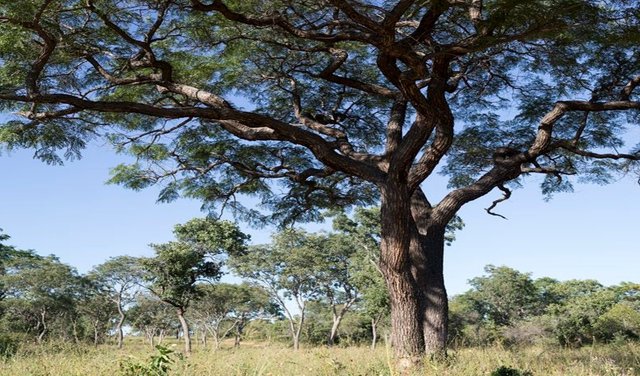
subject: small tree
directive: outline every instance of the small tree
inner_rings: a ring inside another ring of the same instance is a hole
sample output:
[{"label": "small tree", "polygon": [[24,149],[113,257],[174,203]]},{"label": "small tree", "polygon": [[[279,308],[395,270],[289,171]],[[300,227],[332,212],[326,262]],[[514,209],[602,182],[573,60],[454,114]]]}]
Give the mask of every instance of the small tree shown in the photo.
[{"label": "small tree", "polygon": [[120,256],[112,258],[104,263],[95,267],[89,274],[89,277],[97,283],[100,287],[104,289],[106,294],[116,307],[119,317],[116,325],[117,343],[119,349],[123,347],[124,332],[122,328],[126,319],[126,312],[125,307],[134,301],[136,292],[142,277],[142,272],[138,258],[127,256]]},{"label": "small tree", "polygon": [[138,332],[143,333],[149,342],[152,349],[156,346],[155,337],[159,335],[159,343],[161,343],[167,332],[175,330],[180,327],[180,323],[176,321],[176,316],[169,305],[161,301],[157,297],[140,294],[136,298],[135,303],[128,309],[127,313],[132,319],[132,325]]},{"label": "small tree", "polygon": [[[321,293],[321,288],[318,284],[314,272],[314,258],[319,257],[322,251],[322,245],[318,238],[309,235],[302,230],[288,229],[273,236],[272,245],[252,247],[246,254],[230,258],[229,265],[237,274],[264,287],[283,311],[289,323],[289,329],[294,349],[299,349],[301,331],[305,321],[306,306],[307,300],[316,299]],[[293,311],[286,305],[289,298],[296,304],[297,312]]]},{"label": "small tree", "polygon": [[487,275],[471,279],[469,283],[473,288],[467,294],[479,315],[494,325],[499,326],[506,326],[519,319],[528,317],[537,312],[537,307],[539,303],[538,291],[529,273],[523,273],[505,266],[496,267],[488,264],[484,269]]},{"label": "small tree", "polygon": [[196,284],[200,281],[216,281],[222,276],[222,257],[226,254],[236,254],[243,253],[245,249],[245,244],[249,237],[241,232],[234,224],[226,221],[218,221],[210,219],[194,219],[182,225],[177,225],[174,230],[177,240],[169,243],[152,245],[156,254],[155,258],[141,258],[141,264],[146,272],[145,277],[148,283],[148,289],[162,301],[174,307],[181,326],[185,344],[185,354],[191,354],[191,342],[189,325],[185,317],[185,313],[191,302],[199,296]]},{"label": "small tree", "polygon": [[[86,278],[80,298],[77,304],[78,310],[80,317],[91,329],[93,336],[93,343],[95,347],[102,341],[105,334],[113,328],[113,323],[115,319],[122,311],[119,306],[114,305],[112,294],[105,293],[106,288],[95,281]],[[116,327],[118,338],[118,345],[121,349],[121,321]]]},{"label": "small tree", "polygon": [[80,277],[72,267],[62,263],[53,255],[44,257],[39,256],[32,252],[28,252],[10,260],[5,265],[5,273],[2,277],[2,283],[5,289],[7,301],[6,307],[12,312],[16,320],[23,320],[36,334],[36,340],[41,343],[51,331],[56,321],[67,321],[61,326],[59,335],[68,336],[67,328],[76,328],[72,321],[76,314],[77,303],[81,293],[83,283]]},{"label": "small tree", "polygon": [[216,349],[219,348],[221,340],[227,337],[229,333],[234,332],[235,337],[234,346],[239,346],[245,326],[251,320],[261,317],[266,318],[271,317],[279,311],[271,301],[270,295],[261,287],[244,283],[239,285],[233,284],[220,283],[218,284],[204,284],[197,286],[201,294],[199,299],[192,304],[189,315],[196,322],[203,327],[203,339],[206,345],[206,332],[210,333],[213,337]]}]

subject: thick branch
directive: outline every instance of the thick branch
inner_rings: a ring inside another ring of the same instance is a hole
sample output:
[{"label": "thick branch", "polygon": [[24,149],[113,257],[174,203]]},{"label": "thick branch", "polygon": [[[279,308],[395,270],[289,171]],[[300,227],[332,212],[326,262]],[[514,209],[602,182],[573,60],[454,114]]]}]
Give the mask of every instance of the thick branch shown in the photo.
[{"label": "thick branch", "polygon": [[272,15],[268,15],[260,17],[250,16],[233,11],[225,4],[219,0],[215,0],[209,4],[205,4],[198,0],[191,0],[192,8],[199,11],[216,11],[229,20],[257,27],[268,27],[277,26],[287,33],[300,38],[325,42],[330,42],[351,41],[356,40],[369,43],[373,40],[371,35],[355,32],[344,32],[337,34],[329,34],[321,32],[308,31],[296,27],[277,12]]},{"label": "thick branch", "polygon": [[346,51],[341,49],[331,48],[329,50],[333,57],[329,65],[317,75],[320,78],[342,85],[346,86],[365,92],[383,97],[395,99],[399,96],[399,92],[390,89],[380,85],[367,83],[351,78],[335,75],[335,72],[346,62],[348,55]]}]

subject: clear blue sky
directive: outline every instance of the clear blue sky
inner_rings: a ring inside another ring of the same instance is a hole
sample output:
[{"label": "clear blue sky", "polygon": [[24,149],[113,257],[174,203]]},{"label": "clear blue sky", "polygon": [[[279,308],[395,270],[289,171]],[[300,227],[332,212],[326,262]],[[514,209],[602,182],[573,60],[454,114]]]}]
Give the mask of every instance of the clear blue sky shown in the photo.
[{"label": "clear blue sky", "polygon": [[[626,281],[640,281],[640,187],[634,179],[628,178],[607,186],[578,185],[574,194],[560,194],[547,204],[537,189],[539,178],[530,178],[525,189],[515,191],[512,198],[495,209],[510,219],[505,220],[487,215],[483,209],[501,193],[497,191],[463,208],[461,214],[467,227],[457,234],[457,241],[446,250],[446,279],[450,295],[468,290],[467,280],[482,274],[485,264],[505,265],[527,272],[532,272],[534,277],[550,276],[558,279],[591,278],[608,285]],[[149,189],[137,192],[103,183],[109,178],[109,169],[125,158],[116,156],[108,147],[93,144],[84,154],[83,159],[60,166],[49,166],[32,158],[32,151],[3,152],[0,156],[0,227],[13,238],[8,243],[23,249],[33,249],[42,254],[54,254],[83,273],[112,256],[127,254],[136,256],[153,254],[147,244],[164,242],[172,239],[172,226],[203,214],[197,201],[182,200],[169,204],[155,204],[157,189]],[[438,177],[435,182],[425,186],[433,201],[443,194],[445,181]],[[255,230],[243,225],[244,230],[252,235],[254,243],[268,242],[271,229]]]}]

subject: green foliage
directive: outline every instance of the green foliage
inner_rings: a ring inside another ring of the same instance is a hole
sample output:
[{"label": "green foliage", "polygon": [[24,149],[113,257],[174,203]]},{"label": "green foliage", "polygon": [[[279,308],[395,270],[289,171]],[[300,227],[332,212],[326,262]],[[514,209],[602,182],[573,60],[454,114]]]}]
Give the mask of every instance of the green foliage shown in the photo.
[{"label": "green foliage", "polygon": [[13,356],[18,350],[20,344],[19,340],[16,336],[9,333],[0,333],[0,360],[5,360]]},{"label": "green foliage", "polygon": [[491,373],[491,376],[533,376],[533,373],[532,373],[528,371],[521,371],[517,369],[504,366],[501,366]]},{"label": "green foliage", "polygon": [[524,318],[534,313],[538,303],[535,286],[529,274],[522,273],[507,267],[497,267],[489,265],[485,267],[486,276],[474,278],[468,282],[475,289],[468,293],[468,298],[480,315],[493,324],[499,326],[508,325],[518,318]]},{"label": "green foliage", "polygon": [[637,284],[629,283],[606,287],[594,280],[572,280],[560,282],[548,277],[532,280],[529,275],[506,267],[495,267],[490,265],[485,268],[489,275],[470,280],[473,289],[452,299],[450,303],[450,331],[453,343],[460,345],[477,345],[498,342],[504,345],[516,346],[558,343],[564,346],[580,347],[596,341],[602,342],[621,341],[638,338],[638,320],[640,313],[638,298],[640,289]]},{"label": "green foliage", "polygon": [[171,374],[172,365],[175,365],[176,361],[182,361],[183,359],[182,355],[173,351],[169,348],[160,345],[156,345],[156,353],[149,358],[147,362],[138,362],[131,360],[121,362],[119,371],[122,376],[167,376]]},{"label": "green foliage", "polygon": [[242,254],[246,248],[245,242],[250,238],[241,232],[236,225],[226,221],[219,221],[211,219],[194,219],[182,225],[176,225],[174,232],[177,240],[164,244],[152,245],[157,255],[152,258],[144,258],[139,261],[146,272],[144,276],[150,284],[150,290],[162,300],[178,308],[186,309],[191,301],[199,296],[196,283],[203,280],[213,281],[218,280],[222,274],[222,263],[225,255]]}]

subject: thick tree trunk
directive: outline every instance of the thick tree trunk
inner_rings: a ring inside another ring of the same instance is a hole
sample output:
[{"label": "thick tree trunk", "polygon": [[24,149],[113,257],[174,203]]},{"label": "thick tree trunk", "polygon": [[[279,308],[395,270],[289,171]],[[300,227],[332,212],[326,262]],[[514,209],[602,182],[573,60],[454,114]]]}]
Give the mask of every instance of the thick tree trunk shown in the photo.
[{"label": "thick tree trunk", "polygon": [[381,213],[381,247],[380,266],[385,278],[389,294],[391,306],[391,341],[400,365],[404,367],[418,362],[424,351],[424,341],[422,325],[422,295],[411,272],[409,249],[411,237],[410,225],[410,208],[409,195],[405,187],[399,186],[382,188]]},{"label": "thick tree trunk", "polygon": [[443,269],[444,263],[444,251],[446,224],[436,223],[430,216],[430,206],[422,192],[418,190],[413,194],[411,207],[413,223],[412,238],[410,245],[410,253],[413,275],[423,296],[422,301],[422,307],[423,331],[425,347],[425,353],[430,356],[441,357],[446,355],[446,351],[448,323],[448,299],[445,286]]},{"label": "thick tree trunk", "polygon": [[382,234],[380,266],[385,278],[390,297],[391,307],[391,340],[401,367],[408,367],[418,362],[425,355],[444,355],[446,350],[448,305],[446,290],[444,286],[443,271],[444,234],[446,225],[431,218],[431,207],[419,189],[411,196],[400,186],[382,188],[382,201],[381,214]]},{"label": "thick tree trunk", "polygon": [[191,341],[188,324],[184,316],[185,311],[181,308],[178,308],[177,311],[178,318],[180,322],[184,340],[185,346],[185,354],[190,356],[191,352]]}]

